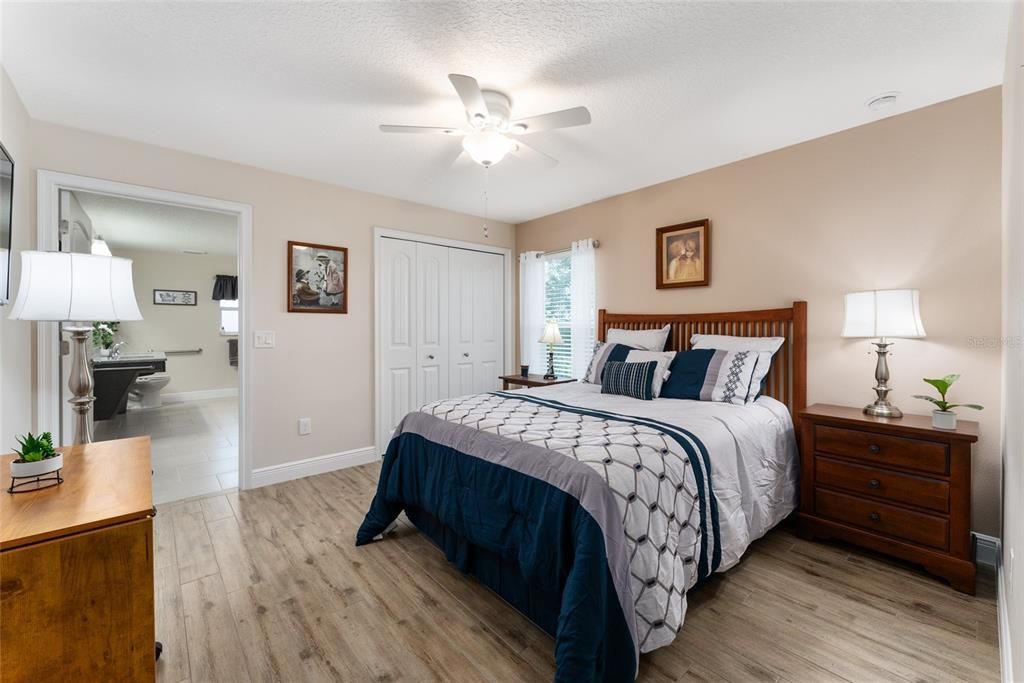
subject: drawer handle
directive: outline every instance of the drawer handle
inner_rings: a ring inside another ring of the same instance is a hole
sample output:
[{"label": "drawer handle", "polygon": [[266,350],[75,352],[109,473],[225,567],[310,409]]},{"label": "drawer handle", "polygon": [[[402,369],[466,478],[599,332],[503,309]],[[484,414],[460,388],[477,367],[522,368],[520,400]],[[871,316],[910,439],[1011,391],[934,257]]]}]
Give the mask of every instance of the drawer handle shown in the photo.
[{"label": "drawer handle", "polygon": [[868,449],[871,453],[876,454],[880,452],[881,448],[876,444],[873,444],[869,445]]},{"label": "drawer handle", "polygon": [[869,518],[871,521],[876,522],[880,521],[880,514],[876,512],[872,512],[871,514],[870,512]]},{"label": "drawer handle", "polygon": [[880,487],[881,483],[878,479],[871,479],[868,483],[871,488],[876,489]]},{"label": "drawer handle", "polygon": [[432,354],[430,354],[426,357],[430,360],[434,360],[435,358],[436,357]]}]

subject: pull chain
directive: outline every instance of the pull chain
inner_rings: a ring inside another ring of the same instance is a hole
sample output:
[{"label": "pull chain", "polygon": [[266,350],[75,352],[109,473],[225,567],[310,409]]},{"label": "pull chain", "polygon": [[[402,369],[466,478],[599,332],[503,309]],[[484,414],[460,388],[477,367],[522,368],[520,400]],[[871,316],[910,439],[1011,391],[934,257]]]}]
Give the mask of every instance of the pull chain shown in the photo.
[{"label": "pull chain", "polygon": [[484,198],[484,212],[483,233],[485,239],[489,239],[489,230],[487,221],[488,219],[488,197],[489,175],[489,167],[485,166],[485,178],[483,198]]}]

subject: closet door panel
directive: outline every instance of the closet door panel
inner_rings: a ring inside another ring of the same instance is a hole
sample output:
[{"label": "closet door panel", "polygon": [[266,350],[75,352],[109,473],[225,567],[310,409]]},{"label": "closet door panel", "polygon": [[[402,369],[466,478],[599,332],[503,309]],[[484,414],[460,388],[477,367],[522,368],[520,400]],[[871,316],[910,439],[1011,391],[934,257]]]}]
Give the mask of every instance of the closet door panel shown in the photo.
[{"label": "closet door panel", "polygon": [[476,252],[474,256],[475,330],[476,379],[475,383],[477,392],[493,391],[499,388],[499,376],[503,374],[504,298],[503,282],[504,278],[503,257],[499,254]]},{"label": "closet door panel", "polygon": [[385,395],[379,403],[382,414],[381,425],[382,433],[378,435],[378,446],[383,452],[391,435],[403,417],[414,408],[415,397],[417,308],[413,296],[417,276],[415,243],[384,238],[381,242],[380,269],[378,276],[381,309],[378,313],[380,319],[382,384],[381,388]]},{"label": "closet door panel", "polygon": [[417,284],[415,293],[418,317],[416,345],[417,370],[416,379],[416,400],[417,406],[448,397],[449,379],[448,367],[449,309],[449,248],[419,243],[416,247],[417,257]]},{"label": "closet door panel", "polygon": [[459,396],[476,393],[476,331],[475,327],[476,313],[475,279],[476,265],[474,257],[477,252],[453,248],[449,250],[450,278],[449,314],[450,326],[450,396]]}]

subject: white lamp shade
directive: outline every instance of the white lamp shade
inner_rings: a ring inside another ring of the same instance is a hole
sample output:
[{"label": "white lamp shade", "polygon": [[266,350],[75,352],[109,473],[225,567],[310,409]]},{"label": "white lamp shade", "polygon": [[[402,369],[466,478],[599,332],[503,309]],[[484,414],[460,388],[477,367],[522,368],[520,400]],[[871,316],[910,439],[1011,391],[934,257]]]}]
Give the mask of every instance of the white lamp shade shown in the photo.
[{"label": "white lamp shade", "polygon": [[919,291],[915,289],[897,289],[893,290],[877,290],[849,293],[845,297],[845,316],[842,337],[857,337],[876,338],[885,337],[910,338],[925,337],[925,332],[919,311]]},{"label": "white lamp shade", "polygon": [[20,283],[10,319],[38,321],[108,321],[141,320],[142,316],[136,301],[132,276],[132,260],[123,258],[76,253],[23,251],[20,256],[22,265]]},{"label": "white lamp shade", "polygon": [[462,142],[463,148],[475,162],[484,166],[489,166],[498,163],[511,151],[516,147],[515,141],[495,131],[484,131],[470,134],[464,137]]},{"label": "white lamp shade", "polygon": [[562,343],[562,338],[560,334],[559,327],[557,322],[552,321],[547,323],[546,324],[543,334],[539,340],[540,343],[557,345]]}]

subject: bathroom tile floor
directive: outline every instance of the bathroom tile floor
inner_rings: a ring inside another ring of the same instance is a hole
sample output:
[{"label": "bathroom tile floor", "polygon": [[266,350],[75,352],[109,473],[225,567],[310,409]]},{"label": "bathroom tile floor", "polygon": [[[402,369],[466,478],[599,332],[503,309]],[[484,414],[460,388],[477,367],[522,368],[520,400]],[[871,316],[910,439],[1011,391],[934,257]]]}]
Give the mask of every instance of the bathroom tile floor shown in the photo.
[{"label": "bathroom tile floor", "polygon": [[238,403],[236,397],[165,404],[158,408],[130,411],[113,419],[94,423],[94,437],[97,441],[148,435],[152,438],[153,482],[154,503],[159,504],[238,488]]}]

